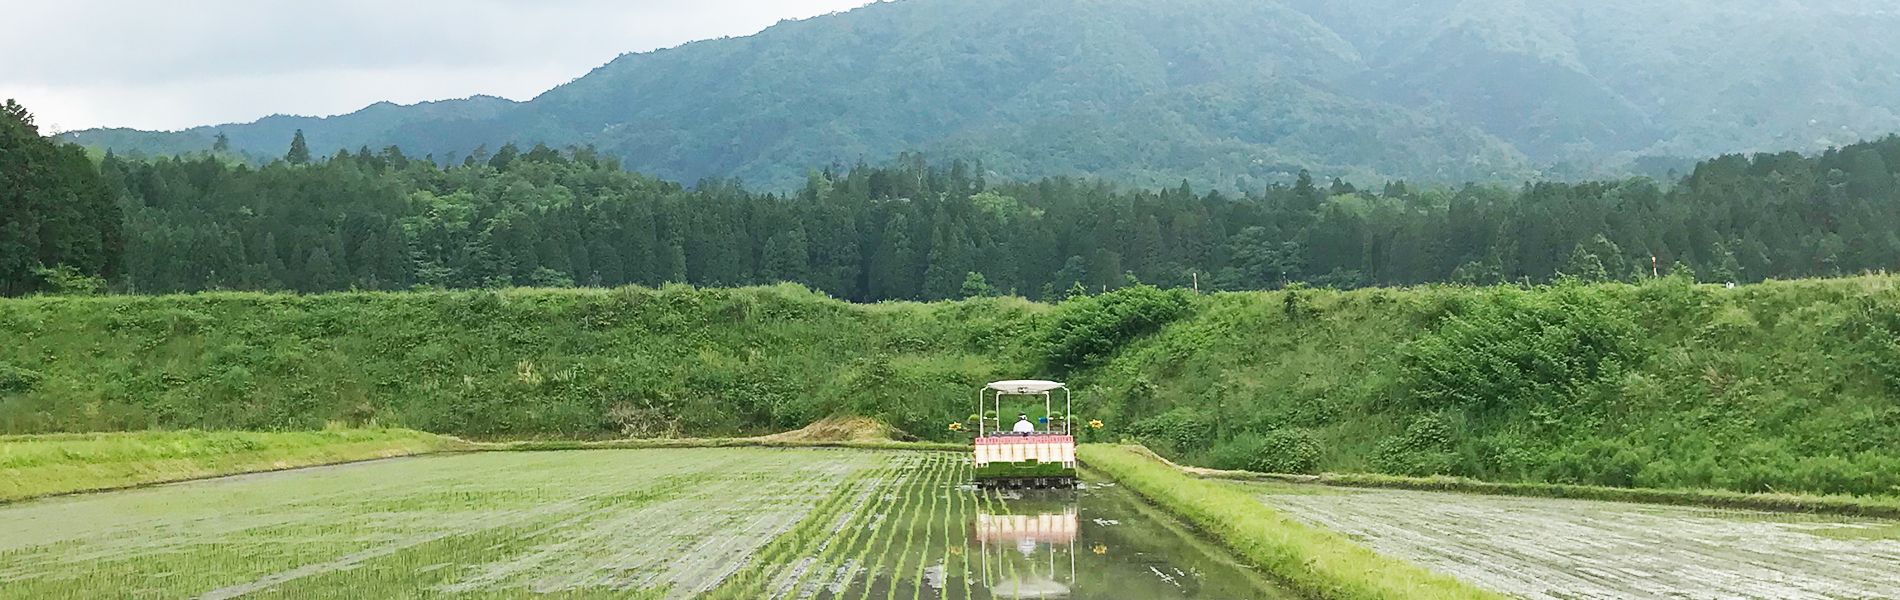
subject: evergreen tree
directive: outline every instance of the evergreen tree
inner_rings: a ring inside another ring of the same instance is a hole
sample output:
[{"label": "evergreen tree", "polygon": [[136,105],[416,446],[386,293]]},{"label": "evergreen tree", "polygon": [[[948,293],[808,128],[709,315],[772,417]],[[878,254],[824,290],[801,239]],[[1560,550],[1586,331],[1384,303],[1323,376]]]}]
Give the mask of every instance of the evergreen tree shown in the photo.
[{"label": "evergreen tree", "polygon": [[312,293],[339,289],[339,277],[336,265],[329,251],[321,245],[311,250],[302,270],[303,278],[305,282],[300,291]]},{"label": "evergreen tree", "polygon": [[518,148],[512,143],[508,143],[503,145],[501,149],[497,151],[491,159],[487,161],[488,166],[498,171],[506,171],[509,167],[520,154]]},{"label": "evergreen tree", "polygon": [[761,278],[767,282],[807,282],[810,265],[805,233],[800,229],[793,229],[772,236],[765,245],[763,263],[761,267]]},{"label": "evergreen tree", "polygon": [[961,286],[959,297],[967,299],[972,298],[996,296],[996,291],[988,282],[983,274],[976,272],[968,272]]},{"label": "evergreen tree", "polygon": [[[1074,290],[1080,289],[1086,291],[1087,287],[1086,282],[1089,278],[1086,261],[1080,256],[1071,256],[1066,260],[1062,269],[1057,272],[1045,288],[1047,290],[1043,295],[1043,300],[1059,300],[1063,298],[1075,296]],[[1051,297],[1054,290],[1068,290],[1059,297]]]},{"label": "evergreen tree", "polygon": [[915,270],[917,261],[908,234],[908,221],[903,212],[895,213],[890,222],[886,224],[883,243],[871,257],[870,290],[872,300],[911,299],[920,292]]},{"label": "evergreen tree", "polygon": [[248,167],[209,155],[146,161],[107,155],[95,165],[80,151],[38,138],[23,110],[10,109],[0,166],[0,294],[37,292],[61,264],[139,292],[186,292],[223,287],[316,291],[420,285],[459,288],[553,283],[741,285],[762,280],[793,280],[850,300],[963,297],[972,272],[994,290],[1022,290],[1053,300],[1079,285],[1091,292],[1124,285],[1130,273],[1168,288],[1193,285],[1196,272],[1207,289],[1259,289],[1298,283],[1334,287],[1452,283],[1548,282],[1563,273],[1600,281],[1646,276],[1651,255],[1666,269],[1703,268],[1702,277],[1740,282],[1900,268],[1900,199],[1859,197],[1893,192],[1880,175],[1900,154],[1900,138],[1860,144],[1813,158],[1792,154],[1715,158],[1668,190],[1645,180],[1446,188],[1389,184],[1380,192],[1295,182],[1237,197],[1180,186],[1148,191],[1062,178],[984,188],[979,176],[908,160],[890,167],[862,166],[814,173],[795,198],[750,192],[729,181],[704,181],[693,189],[623,171],[611,160],[538,148],[502,161],[473,153],[504,168],[442,168],[390,148],[374,153],[365,148],[307,168]]},{"label": "evergreen tree", "polygon": [[1851,198],[1865,200],[1890,200],[1894,198],[1894,177],[1880,153],[1869,147],[1849,151],[1846,167],[1848,192]]},{"label": "evergreen tree", "polygon": [[299,129],[295,133],[288,152],[285,158],[286,162],[293,165],[308,165],[311,159],[311,154],[306,141],[303,131]]},{"label": "evergreen tree", "polygon": [[1587,244],[1579,243],[1573,249],[1565,263],[1558,271],[1560,275],[1572,277],[1587,282],[1600,282],[1609,280],[1609,274],[1600,256],[1590,251]]},{"label": "evergreen tree", "polygon": [[973,249],[969,248],[967,238],[962,235],[961,228],[952,223],[946,223],[938,228],[924,274],[922,296],[924,300],[939,300],[959,297],[960,291],[971,266],[968,259]]},{"label": "evergreen tree", "polygon": [[81,148],[41,137],[30,113],[15,101],[7,100],[0,108],[0,295],[19,295],[81,279],[116,277],[124,258],[124,217],[107,182]]},{"label": "evergreen tree", "polygon": [[658,281],[666,283],[684,283],[688,281],[687,270],[687,260],[683,246],[679,240],[671,240],[660,251],[655,271]]}]

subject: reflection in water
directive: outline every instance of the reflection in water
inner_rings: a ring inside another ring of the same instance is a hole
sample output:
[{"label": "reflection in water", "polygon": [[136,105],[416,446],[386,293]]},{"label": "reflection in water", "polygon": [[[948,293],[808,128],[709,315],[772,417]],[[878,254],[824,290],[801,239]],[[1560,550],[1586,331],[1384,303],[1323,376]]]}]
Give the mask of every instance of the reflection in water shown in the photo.
[{"label": "reflection in water", "polygon": [[968,552],[978,553],[981,559],[969,561],[970,596],[1000,599],[1057,598],[1084,600],[1119,598],[1201,598],[1224,599],[1279,598],[1289,596],[1211,545],[1194,538],[1173,521],[1113,484],[1087,483],[1075,490],[977,492],[987,499],[972,517]]},{"label": "reflection in water", "polygon": [[1073,494],[1065,494],[1068,501],[1055,512],[1031,514],[993,514],[983,511],[976,516],[974,537],[981,551],[984,582],[995,598],[1068,598],[1076,575],[1074,547],[1079,527],[1078,508]]}]

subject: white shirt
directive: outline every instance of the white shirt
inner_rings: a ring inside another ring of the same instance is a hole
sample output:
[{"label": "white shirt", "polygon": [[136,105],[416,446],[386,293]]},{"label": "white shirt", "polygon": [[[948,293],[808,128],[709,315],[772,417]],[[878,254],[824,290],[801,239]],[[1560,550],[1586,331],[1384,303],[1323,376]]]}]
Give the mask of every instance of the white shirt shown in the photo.
[{"label": "white shirt", "polygon": [[1036,431],[1036,426],[1025,418],[1014,425],[1013,431],[1020,433],[1031,433]]}]

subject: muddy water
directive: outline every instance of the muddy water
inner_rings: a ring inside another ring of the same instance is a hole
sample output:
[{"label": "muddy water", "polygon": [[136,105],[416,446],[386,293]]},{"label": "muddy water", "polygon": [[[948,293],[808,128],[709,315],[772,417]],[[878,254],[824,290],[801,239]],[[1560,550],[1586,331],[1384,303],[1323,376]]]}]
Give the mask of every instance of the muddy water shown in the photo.
[{"label": "muddy water", "polygon": [[[1077,491],[982,491],[960,483],[946,484],[936,494],[971,498],[973,510],[958,511],[962,532],[953,532],[937,561],[912,578],[900,569],[867,573],[853,585],[827,587],[814,598],[1070,598],[1079,600],[1140,598],[1273,599],[1295,597],[1234,560],[1226,551],[1203,540],[1179,523],[1115,484],[1090,477]],[[913,544],[888,548],[886,563],[913,564],[899,557],[917,552],[932,553],[936,549]]]},{"label": "muddy water", "polygon": [[436,456],[258,475],[0,505],[0,598],[435,598],[838,599],[842,600],[1050,598],[1282,598],[1273,586],[1114,485],[1098,482],[1079,490],[1049,494],[995,493],[972,489],[970,460],[962,454],[827,450],[671,449]]},{"label": "muddy water", "polygon": [[1641,599],[1806,600],[1900,598],[1900,522],[1825,516],[1554,499],[1501,497],[1398,490],[1346,490],[1272,484],[1235,484],[1256,492],[1263,502],[1307,522],[1352,537],[1382,553],[1397,556],[1490,589],[1533,600],[1596,599]]}]

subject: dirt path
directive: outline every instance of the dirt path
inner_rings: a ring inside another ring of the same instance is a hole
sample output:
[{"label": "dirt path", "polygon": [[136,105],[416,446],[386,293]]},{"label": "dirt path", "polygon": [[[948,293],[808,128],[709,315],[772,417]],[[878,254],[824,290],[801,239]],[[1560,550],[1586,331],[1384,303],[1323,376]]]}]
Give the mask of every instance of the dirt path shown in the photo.
[{"label": "dirt path", "polygon": [[1405,558],[1487,588],[1531,599],[1900,599],[1900,522],[1860,520],[1840,517],[1396,490],[1348,490],[1289,485],[1236,483],[1257,492],[1264,503],[1362,542],[1380,552]]}]

